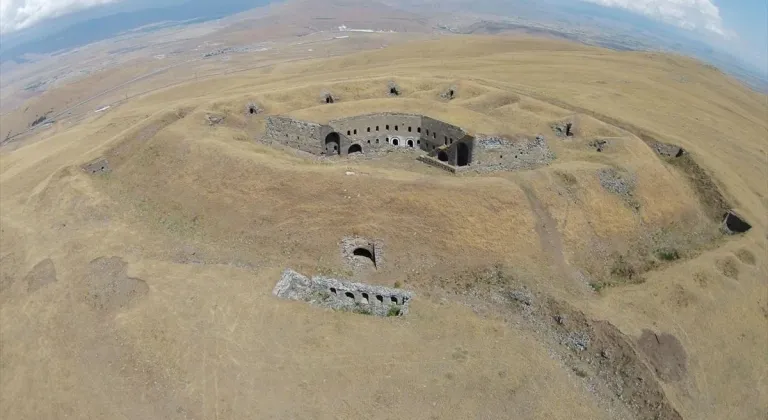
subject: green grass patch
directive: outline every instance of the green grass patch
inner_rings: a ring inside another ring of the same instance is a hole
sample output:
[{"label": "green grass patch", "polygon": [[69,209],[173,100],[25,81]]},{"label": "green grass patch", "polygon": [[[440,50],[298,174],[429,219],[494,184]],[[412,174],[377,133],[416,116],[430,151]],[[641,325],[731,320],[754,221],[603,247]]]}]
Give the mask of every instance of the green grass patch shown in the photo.
[{"label": "green grass patch", "polygon": [[387,313],[387,317],[396,317],[401,315],[402,311],[401,307],[398,305],[394,305],[389,308],[389,309]]},{"label": "green grass patch", "polygon": [[658,258],[663,261],[675,261],[680,259],[680,254],[676,249],[672,248],[663,248],[656,251],[655,253]]}]

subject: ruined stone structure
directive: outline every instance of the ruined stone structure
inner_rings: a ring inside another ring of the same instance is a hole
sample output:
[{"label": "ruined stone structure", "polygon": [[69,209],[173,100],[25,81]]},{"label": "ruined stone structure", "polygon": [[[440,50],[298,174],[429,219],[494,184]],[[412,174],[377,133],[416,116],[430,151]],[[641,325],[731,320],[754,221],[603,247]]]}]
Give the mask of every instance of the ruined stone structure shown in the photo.
[{"label": "ruined stone structure", "polygon": [[[365,153],[395,147],[408,148],[424,152],[420,160],[431,165],[454,172],[466,169],[513,169],[533,166],[551,161],[551,155],[542,136],[534,140],[524,139],[500,139],[496,141],[479,141],[460,127],[427,116],[399,113],[376,113],[333,120],[325,124],[321,124],[297,120],[283,116],[268,117],[266,123],[266,138],[284,145],[317,155],[331,156],[338,155],[344,156],[356,153]],[[490,139],[481,135],[481,139]]]},{"label": "ruined stone structure", "polygon": [[341,250],[342,258],[348,266],[356,270],[368,268],[379,269],[384,265],[383,253],[384,247],[383,241],[379,240],[373,240],[356,236],[343,238],[341,242]]},{"label": "ruined stone structure", "polygon": [[307,302],[318,306],[327,307],[332,309],[385,317],[390,316],[401,316],[407,314],[412,294],[403,290],[343,281],[320,276],[308,277],[300,274],[288,268],[283,274],[273,290],[274,295],[281,298]]},{"label": "ruined stone structure", "polygon": [[653,142],[651,145],[654,151],[658,154],[665,157],[671,157],[676,158],[681,156],[686,153],[684,149],[679,146],[674,145],[660,142]]},{"label": "ruined stone structure", "polygon": [[107,159],[102,157],[101,157],[81,166],[81,169],[85,172],[92,175],[111,173],[111,168]]}]

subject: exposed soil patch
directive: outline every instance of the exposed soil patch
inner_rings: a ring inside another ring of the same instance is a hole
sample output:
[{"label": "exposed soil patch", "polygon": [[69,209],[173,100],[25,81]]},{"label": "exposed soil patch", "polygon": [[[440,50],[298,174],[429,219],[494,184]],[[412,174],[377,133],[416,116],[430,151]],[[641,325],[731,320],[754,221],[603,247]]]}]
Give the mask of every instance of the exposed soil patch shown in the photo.
[{"label": "exposed soil patch", "polygon": [[739,274],[738,264],[734,257],[726,257],[728,258],[721,259],[716,262],[717,269],[725,276],[733,279],[737,279]]},{"label": "exposed soil patch", "polygon": [[57,281],[55,266],[51,259],[45,259],[36,264],[30,272],[25,277],[24,281],[27,285],[27,289],[30,294],[42,288]]},{"label": "exposed soil patch", "polygon": [[678,381],[684,377],[687,371],[686,363],[687,359],[687,355],[682,345],[676,337],[667,333],[657,334],[649,330],[643,330],[641,337],[638,340],[638,347],[646,357],[655,370],[659,378],[667,382],[674,381]]},{"label": "exposed soil patch", "polygon": [[123,310],[148,294],[149,288],[144,280],[128,277],[126,273],[127,265],[120,257],[102,257],[90,262],[85,280],[88,290],[86,298],[87,303],[95,309],[100,311],[109,312]]},{"label": "exposed soil patch", "polygon": [[736,257],[744,264],[752,265],[756,265],[756,258],[754,254],[750,251],[744,248],[743,248],[735,252]]}]

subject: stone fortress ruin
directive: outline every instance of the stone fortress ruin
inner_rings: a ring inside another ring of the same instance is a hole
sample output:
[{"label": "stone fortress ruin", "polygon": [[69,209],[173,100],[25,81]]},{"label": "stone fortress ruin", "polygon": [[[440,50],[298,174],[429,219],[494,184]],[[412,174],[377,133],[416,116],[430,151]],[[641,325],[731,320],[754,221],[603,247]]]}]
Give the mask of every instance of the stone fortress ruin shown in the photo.
[{"label": "stone fortress ruin", "polygon": [[490,170],[526,168],[545,164],[552,160],[552,154],[541,136],[531,139],[522,137],[512,138],[479,135],[475,136],[455,125],[422,115],[402,113],[374,113],[332,120],[325,124],[299,120],[286,116],[271,116],[266,119],[266,139],[289,147],[320,156],[347,156],[358,153],[366,153],[395,148],[411,149],[421,153],[418,160],[453,173],[469,169]]},{"label": "stone fortress ruin", "polygon": [[283,273],[280,279],[273,290],[273,295],[284,299],[302,301],[318,306],[331,308],[337,310],[384,317],[402,316],[407,314],[412,294],[403,290],[343,281],[322,276],[308,277],[287,268]]}]

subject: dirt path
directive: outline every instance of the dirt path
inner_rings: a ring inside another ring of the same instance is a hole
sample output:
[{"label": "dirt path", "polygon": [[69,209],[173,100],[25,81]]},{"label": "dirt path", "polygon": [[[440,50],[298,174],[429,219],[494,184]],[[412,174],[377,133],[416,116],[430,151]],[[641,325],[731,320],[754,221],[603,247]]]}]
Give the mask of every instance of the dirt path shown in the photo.
[{"label": "dirt path", "polygon": [[521,182],[520,186],[524,192],[529,202],[532,211],[536,218],[535,228],[540,240],[541,247],[547,257],[563,278],[572,280],[577,287],[579,292],[589,292],[590,290],[586,282],[582,273],[568,263],[564,255],[562,238],[558,228],[557,222],[544,206],[535,194],[530,186]]}]

